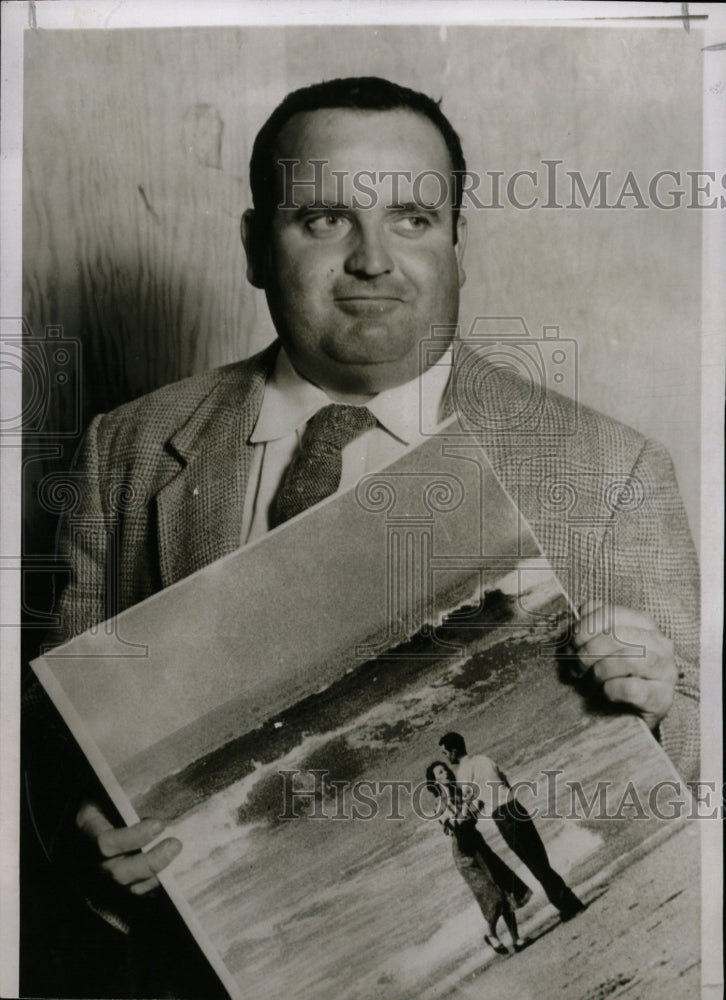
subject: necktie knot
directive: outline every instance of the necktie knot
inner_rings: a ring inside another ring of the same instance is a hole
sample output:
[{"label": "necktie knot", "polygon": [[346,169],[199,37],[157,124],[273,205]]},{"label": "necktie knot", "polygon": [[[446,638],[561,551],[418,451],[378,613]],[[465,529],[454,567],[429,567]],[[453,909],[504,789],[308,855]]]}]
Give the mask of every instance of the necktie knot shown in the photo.
[{"label": "necktie knot", "polygon": [[376,426],[376,419],[367,407],[342,404],[329,404],[318,411],[309,421],[297,451],[284,475],[279,489],[270,508],[270,526],[275,527],[336,492],[340,484],[342,469],[342,449],[365,431]]},{"label": "necktie knot", "polygon": [[301,448],[306,449],[324,451],[341,451],[349,443],[365,431],[376,425],[376,419],[367,407],[342,404],[331,404],[319,410],[310,420],[302,437]]}]

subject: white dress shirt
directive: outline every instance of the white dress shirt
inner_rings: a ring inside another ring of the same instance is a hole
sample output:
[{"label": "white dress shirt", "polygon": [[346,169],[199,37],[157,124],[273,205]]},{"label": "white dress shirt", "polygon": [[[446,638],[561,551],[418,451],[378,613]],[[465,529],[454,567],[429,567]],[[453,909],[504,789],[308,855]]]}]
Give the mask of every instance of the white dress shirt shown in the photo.
[{"label": "white dress shirt", "polygon": [[[244,504],[241,539],[242,545],[254,541],[269,531],[269,510],[285,472],[298,446],[308,421],[318,410],[334,401],[320,388],[301,376],[294,368],[285,350],[281,347],[273,371],[267,382],[260,412],[250,440],[254,447],[253,460]],[[450,348],[436,363],[415,379],[377,394],[365,404],[378,421],[377,426],[366,431],[343,448],[342,455],[342,471],[339,492],[345,491],[356,484],[362,476],[387,466],[403,454],[409,446],[420,444],[441,420],[443,401],[451,369],[451,352]]]},{"label": "white dress shirt", "polygon": [[464,798],[468,800],[467,787],[472,789],[474,801],[481,803],[480,809],[481,815],[490,817],[496,807],[506,804],[509,786],[506,782],[502,773],[494,761],[482,753],[478,755],[466,755],[462,757],[456,772],[456,780],[461,785]]}]

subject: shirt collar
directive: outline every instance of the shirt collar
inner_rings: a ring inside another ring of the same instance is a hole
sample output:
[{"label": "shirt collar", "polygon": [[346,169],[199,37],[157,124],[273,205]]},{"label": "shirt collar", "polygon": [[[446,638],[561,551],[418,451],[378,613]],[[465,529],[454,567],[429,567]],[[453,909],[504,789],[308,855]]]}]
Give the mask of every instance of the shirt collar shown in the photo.
[{"label": "shirt collar", "polygon": [[308,421],[319,409],[331,402],[324,391],[297,373],[283,346],[278,353],[274,368],[265,385],[265,390],[256,425],[250,438],[252,444],[260,443],[286,437]]},{"label": "shirt collar", "polygon": [[[383,391],[367,402],[367,407],[386,430],[407,445],[419,437],[422,429],[435,426],[440,420],[441,405],[451,371],[452,353],[450,347],[436,363],[419,376],[406,383]],[[267,381],[257,422],[250,438],[252,445],[286,437],[304,425],[320,408],[333,402],[323,390],[300,375],[294,368],[284,347],[280,348],[273,371]]]},{"label": "shirt collar", "polygon": [[439,424],[442,400],[450,377],[452,352],[450,347],[439,360],[421,375],[404,384],[383,391],[366,404],[382,426],[390,433],[407,445],[418,439],[422,433]]}]

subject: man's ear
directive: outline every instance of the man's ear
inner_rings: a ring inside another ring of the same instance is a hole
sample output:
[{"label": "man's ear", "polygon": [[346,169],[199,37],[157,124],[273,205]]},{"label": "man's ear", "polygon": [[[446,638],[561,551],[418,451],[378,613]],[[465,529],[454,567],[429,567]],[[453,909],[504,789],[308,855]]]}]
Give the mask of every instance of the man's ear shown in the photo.
[{"label": "man's ear", "polygon": [[243,214],[241,220],[241,237],[245,252],[247,261],[246,275],[248,280],[254,287],[262,289],[265,284],[265,274],[263,244],[259,232],[259,224],[254,210],[248,209]]},{"label": "man's ear", "polygon": [[457,222],[457,240],[455,245],[455,249],[459,278],[459,286],[462,287],[466,279],[466,274],[463,267],[463,261],[468,232],[466,220],[460,212]]}]

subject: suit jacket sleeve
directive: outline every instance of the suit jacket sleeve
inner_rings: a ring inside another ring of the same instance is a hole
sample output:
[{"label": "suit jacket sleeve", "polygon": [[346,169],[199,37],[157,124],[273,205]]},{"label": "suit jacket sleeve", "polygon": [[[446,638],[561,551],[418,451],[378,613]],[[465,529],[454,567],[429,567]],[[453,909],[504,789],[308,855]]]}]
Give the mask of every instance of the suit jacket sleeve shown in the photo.
[{"label": "suit jacket sleeve", "polygon": [[112,612],[107,599],[108,558],[113,540],[113,527],[102,499],[102,488],[99,475],[98,430],[103,416],[97,416],[89,427],[69,476],[69,494],[74,499],[62,519],[58,548],[60,559],[70,570],[70,579],[61,594],[55,610],[59,622],[47,636],[47,645],[56,645],[69,640],[93,625],[105,620]]},{"label": "suit jacket sleeve", "polygon": [[613,600],[618,604],[646,611],[655,621],[661,631],[673,641],[678,675],[673,706],[660,725],[658,734],[664,748],[684,779],[691,780],[698,776],[700,745],[699,710],[699,573],[696,555],[670,457],[664,447],[653,441],[646,441],[632,471],[632,490],[623,501],[625,512],[615,518],[616,535],[613,550]]},{"label": "suit jacket sleeve", "polygon": [[[54,610],[59,620],[46,637],[45,648],[63,643],[105,617],[105,593],[107,533],[99,486],[96,435],[100,418],[95,419],[88,431],[64,485],[64,498],[67,502],[59,539],[59,555],[72,574]],[[27,808],[30,812],[33,826],[49,858],[66,855],[62,842],[71,826],[84,788],[95,786],[94,774],[36,677],[29,677],[22,698],[22,748]],[[99,787],[95,797],[102,795]]]}]

